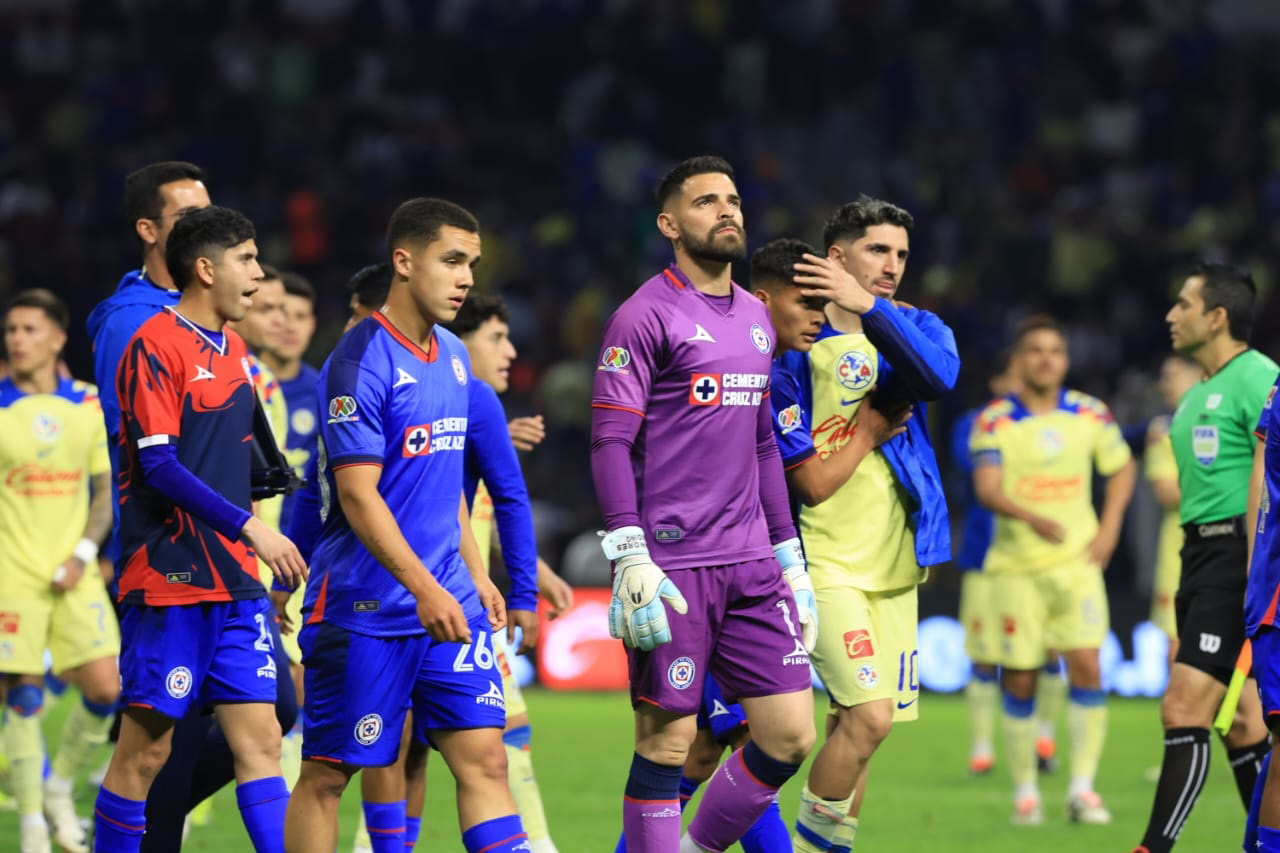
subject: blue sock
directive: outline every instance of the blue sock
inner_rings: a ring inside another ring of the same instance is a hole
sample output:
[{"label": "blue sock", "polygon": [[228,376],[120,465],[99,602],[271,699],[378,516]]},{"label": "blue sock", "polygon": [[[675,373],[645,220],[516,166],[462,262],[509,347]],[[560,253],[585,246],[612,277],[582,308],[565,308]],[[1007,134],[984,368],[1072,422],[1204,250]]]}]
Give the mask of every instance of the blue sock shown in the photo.
[{"label": "blue sock", "polygon": [[1253,853],[1260,848],[1259,839],[1259,822],[1261,803],[1271,760],[1272,752],[1268,749],[1262,760],[1257,781],[1252,796],[1246,820],[1243,850]]},{"label": "blue sock", "polygon": [[145,801],[137,801],[118,796],[104,787],[100,787],[95,803],[94,816],[94,848],[97,853],[135,853],[139,850],[145,829]]},{"label": "blue sock", "polygon": [[1260,826],[1258,829],[1258,850],[1262,853],[1280,853],[1280,829]]},{"label": "blue sock", "polygon": [[1048,675],[1059,675],[1063,670],[1062,661],[1060,657],[1055,656],[1047,661],[1042,668],[1042,672]]},{"label": "blue sock", "polygon": [[258,779],[236,786],[236,798],[243,822],[256,851],[283,851],[285,816],[289,798],[289,792],[283,776]]},{"label": "blue sock", "polygon": [[509,815],[482,822],[473,826],[462,833],[462,842],[467,853],[512,853],[517,850],[528,850],[527,837],[518,815]]},{"label": "blue sock", "polygon": [[1006,692],[1003,695],[1003,703],[1005,711],[1011,716],[1024,719],[1029,718],[1034,715],[1035,709],[1035,698],[1020,699]]},{"label": "blue sock", "polygon": [[421,817],[405,817],[404,851],[411,851],[418,841],[420,831]]},{"label": "blue sock", "polygon": [[745,853],[770,853],[774,851],[785,850],[790,843],[790,833],[780,814],[779,804],[775,798],[765,811],[740,839],[740,843]]},{"label": "blue sock", "polygon": [[404,847],[406,824],[406,804],[404,800],[388,803],[363,802],[363,808],[371,849],[376,853],[402,853]]}]

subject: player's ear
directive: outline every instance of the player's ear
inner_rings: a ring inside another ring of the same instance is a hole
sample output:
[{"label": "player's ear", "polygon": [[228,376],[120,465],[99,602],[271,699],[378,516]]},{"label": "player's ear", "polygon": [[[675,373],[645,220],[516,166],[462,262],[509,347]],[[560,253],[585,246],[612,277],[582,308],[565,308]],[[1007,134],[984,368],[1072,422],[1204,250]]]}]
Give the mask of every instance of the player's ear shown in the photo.
[{"label": "player's ear", "polygon": [[754,292],[755,297],[761,301],[766,307],[769,306],[770,299],[770,295],[768,291],[762,288],[757,288]]},{"label": "player's ear", "polygon": [[679,230],[676,226],[673,217],[668,212],[664,210],[657,215],[656,222],[658,230],[663,236],[669,240],[676,240],[681,236]]},{"label": "player's ear", "polygon": [[829,248],[828,246],[826,257],[830,260],[842,265],[843,265],[845,252],[841,246],[833,243]]},{"label": "player's ear", "polygon": [[391,260],[392,265],[397,277],[409,278],[412,270],[412,255],[410,250],[402,245],[393,250]]},{"label": "player's ear", "polygon": [[135,220],[135,232],[147,247],[155,246],[158,242],[158,230],[155,222],[151,219],[143,217]]},{"label": "player's ear", "polygon": [[196,258],[194,266],[195,274],[198,281],[207,286],[212,286],[214,283],[214,263],[211,259],[201,256]]}]

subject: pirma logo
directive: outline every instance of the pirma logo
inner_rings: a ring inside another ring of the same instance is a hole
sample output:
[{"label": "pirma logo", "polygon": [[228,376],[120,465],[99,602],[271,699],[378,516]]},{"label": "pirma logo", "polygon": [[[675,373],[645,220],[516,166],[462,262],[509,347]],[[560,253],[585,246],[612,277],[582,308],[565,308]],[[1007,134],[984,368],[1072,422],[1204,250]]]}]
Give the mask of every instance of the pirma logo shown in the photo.
[{"label": "pirma logo", "polygon": [[668,679],[670,684],[678,690],[683,690],[689,687],[694,679],[696,668],[692,659],[686,656],[681,656],[671,663],[668,670]]},{"label": "pirma logo", "polygon": [[357,404],[353,396],[341,395],[333,398],[329,401],[328,410],[330,424],[356,420]]},{"label": "pirma logo", "polygon": [[170,696],[177,699],[185,698],[191,691],[193,684],[193,678],[190,670],[184,666],[178,666],[169,671],[165,681],[166,689]]},{"label": "pirma logo", "polygon": [[362,745],[371,745],[379,739],[382,732],[383,724],[380,715],[373,713],[364,715],[356,724],[354,730],[355,739]]},{"label": "pirma logo", "polygon": [[602,350],[601,363],[598,369],[605,372],[630,373],[625,368],[629,365],[631,357],[628,351],[622,347],[610,346]]}]

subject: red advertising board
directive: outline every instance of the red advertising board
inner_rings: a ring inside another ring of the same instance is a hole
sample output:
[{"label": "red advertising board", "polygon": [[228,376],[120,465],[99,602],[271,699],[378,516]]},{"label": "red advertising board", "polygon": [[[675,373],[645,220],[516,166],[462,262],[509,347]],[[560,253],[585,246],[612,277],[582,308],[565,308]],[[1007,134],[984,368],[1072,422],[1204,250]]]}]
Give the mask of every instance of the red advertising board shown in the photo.
[{"label": "red advertising board", "polygon": [[625,654],[621,641],[610,638],[608,626],[609,590],[597,588],[575,588],[574,607],[553,621],[546,619],[546,602],[540,602],[540,636],[537,655],[538,678],[541,684],[552,689],[610,690],[627,688],[627,670]]}]

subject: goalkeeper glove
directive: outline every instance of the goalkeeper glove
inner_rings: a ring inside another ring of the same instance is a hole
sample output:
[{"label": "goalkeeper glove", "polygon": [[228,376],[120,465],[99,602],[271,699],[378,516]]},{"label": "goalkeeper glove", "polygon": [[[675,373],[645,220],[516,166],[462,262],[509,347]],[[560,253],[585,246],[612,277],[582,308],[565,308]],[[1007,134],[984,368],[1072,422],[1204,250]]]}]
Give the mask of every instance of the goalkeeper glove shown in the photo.
[{"label": "goalkeeper glove", "polygon": [[614,563],[613,589],[609,613],[610,634],[632,648],[648,652],[672,639],[663,600],[667,601],[675,612],[682,615],[688,611],[687,603],[677,588],[651,560],[641,527],[632,525],[606,533],[602,543],[605,556]]},{"label": "goalkeeper glove", "polygon": [[802,638],[806,651],[812,651],[817,639],[818,629],[818,616],[813,585],[807,571],[800,540],[794,537],[773,545],[774,554],[793,593],[797,606]]}]

